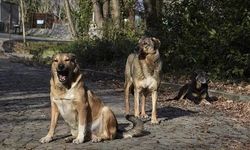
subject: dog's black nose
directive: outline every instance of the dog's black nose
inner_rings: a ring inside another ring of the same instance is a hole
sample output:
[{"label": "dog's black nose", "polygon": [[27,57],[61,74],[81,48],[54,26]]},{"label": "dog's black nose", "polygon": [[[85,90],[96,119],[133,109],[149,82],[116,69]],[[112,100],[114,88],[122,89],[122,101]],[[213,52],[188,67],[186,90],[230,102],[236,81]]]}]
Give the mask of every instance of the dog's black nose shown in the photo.
[{"label": "dog's black nose", "polygon": [[64,69],[65,68],[64,64],[59,64],[58,66],[58,70],[60,70],[60,71]]}]

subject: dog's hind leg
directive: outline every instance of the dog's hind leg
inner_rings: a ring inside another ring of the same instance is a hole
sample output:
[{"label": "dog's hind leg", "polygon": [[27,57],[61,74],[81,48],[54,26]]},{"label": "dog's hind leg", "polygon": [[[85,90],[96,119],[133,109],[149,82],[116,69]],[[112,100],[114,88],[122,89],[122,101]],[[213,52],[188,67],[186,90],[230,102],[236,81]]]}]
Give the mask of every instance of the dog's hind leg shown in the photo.
[{"label": "dog's hind leg", "polygon": [[70,143],[77,137],[78,131],[77,129],[71,128],[71,136],[65,138],[64,140],[66,143]]},{"label": "dog's hind leg", "polygon": [[116,137],[117,129],[117,122],[115,117],[113,113],[108,107],[104,107],[102,111],[102,112],[99,124],[100,124],[99,129],[96,134],[94,134],[92,133],[91,139],[92,137],[92,142],[99,142],[105,140],[111,140],[115,138]]},{"label": "dog's hind leg", "polygon": [[177,100],[185,99],[185,98],[188,93],[188,89],[189,91],[190,85],[189,84],[186,84],[182,87],[181,87],[179,91],[177,96],[171,99],[168,99],[168,101],[172,100],[176,100],[179,101]]}]

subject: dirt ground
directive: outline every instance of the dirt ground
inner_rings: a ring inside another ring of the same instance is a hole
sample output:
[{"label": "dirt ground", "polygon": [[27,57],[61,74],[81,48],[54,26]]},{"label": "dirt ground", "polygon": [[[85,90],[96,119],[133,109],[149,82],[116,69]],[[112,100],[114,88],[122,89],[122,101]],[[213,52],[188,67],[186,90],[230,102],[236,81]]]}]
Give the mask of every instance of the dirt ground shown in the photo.
[{"label": "dirt ground", "polygon": [[[204,104],[196,105],[188,101],[177,101],[167,102],[166,99],[173,96],[177,92],[167,88],[161,88],[160,91],[158,106],[158,116],[161,122],[159,125],[151,125],[149,121],[145,121],[145,134],[141,137],[125,139],[116,139],[112,141],[107,141],[99,143],[86,142],[78,145],[64,142],[64,138],[69,134],[69,130],[64,121],[60,118],[55,137],[53,141],[47,144],[40,144],[39,139],[47,134],[50,121],[49,81],[50,77],[50,68],[32,67],[17,63],[13,63],[4,57],[0,57],[0,149],[51,149],[55,150],[70,149],[105,149],[109,150],[114,149],[145,149],[218,149],[250,149],[250,119],[245,116],[250,116],[249,108],[243,108],[243,115],[235,115],[238,110],[242,110],[242,106],[250,105],[247,103],[233,107],[225,108],[223,104],[234,103],[230,100],[222,100],[213,104],[209,105]],[[86,82],[87,86],[91,89],[103,100],[105,104],[111,107],[118,119],[119,129],[126,129],[130,128],[130,124],[124,118],[124,112],[123,85],[122,80],[111,77],[85,72]],[[151,110],[151,101],[147,98],[147,109],[149,115]]]}]

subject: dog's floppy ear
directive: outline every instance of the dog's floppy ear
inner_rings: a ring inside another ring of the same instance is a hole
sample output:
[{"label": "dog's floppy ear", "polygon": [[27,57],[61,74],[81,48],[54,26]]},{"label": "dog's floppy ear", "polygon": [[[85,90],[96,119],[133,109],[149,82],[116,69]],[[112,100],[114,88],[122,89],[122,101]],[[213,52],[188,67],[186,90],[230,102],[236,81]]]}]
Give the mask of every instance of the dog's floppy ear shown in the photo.
[{"label": "dog's floppy ear", "polygon": [[53,55],[51,58],[51,63],[53,63],[57,54],[58,53],[54,54]]},{"label": "dog's floppy ear", "polygon": [[75,67],[73,71],[74,73],[78,73],[80,70],[80,68],[78,64],[77,63],[76,55],[72,53],[69,53],[70,59],[75,65]]},{"label": "dog's floppy ear", "polygon": [[76,55],[72,53],[67,54],[69,55],[70,59],[71,62],[72,60],[72,62],[76,63]]},{"label": "dog's floppy ear", "polygon": [[143,43],[146,38],[147,37],[141,37],[138,43],[139,45],[143,44]]},{"label": "dog's floppy ear", "polygon": [[190,81],[195,81],[198,74],[198,71],[197,70],[193,71],[193,72],[190,78],[192,80]]},{"label": "dog's floppy ear", "polygon": [[155,49],[159,49],[161,44],[160,40],[154,37],[152,37],[152,41],[153,41],[155,45]]},{"label": "dog's floppy ear", "polygon": [[139,41],[138,43],[138,47],[139,59],[145,59],[145,55],[146,56],[144,52],[143,46],[145,45],[145,41],[146,37],[142,37]]}]

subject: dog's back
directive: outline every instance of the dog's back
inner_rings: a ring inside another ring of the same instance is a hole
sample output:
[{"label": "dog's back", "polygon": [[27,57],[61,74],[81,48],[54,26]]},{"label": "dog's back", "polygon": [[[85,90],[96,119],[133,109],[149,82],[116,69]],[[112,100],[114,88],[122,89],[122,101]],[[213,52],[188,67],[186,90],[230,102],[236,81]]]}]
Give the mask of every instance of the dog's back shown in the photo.
[{"label": "dog's back", "polygon": [[138,59],[138,55],[135,53],[131,53],[128,57],[126,62],[125,71],[125,80],[127,81],[131,80],[133,70],[132,72],[132,69],[133,67],[132,66],[136,58],[137,59]]}]

